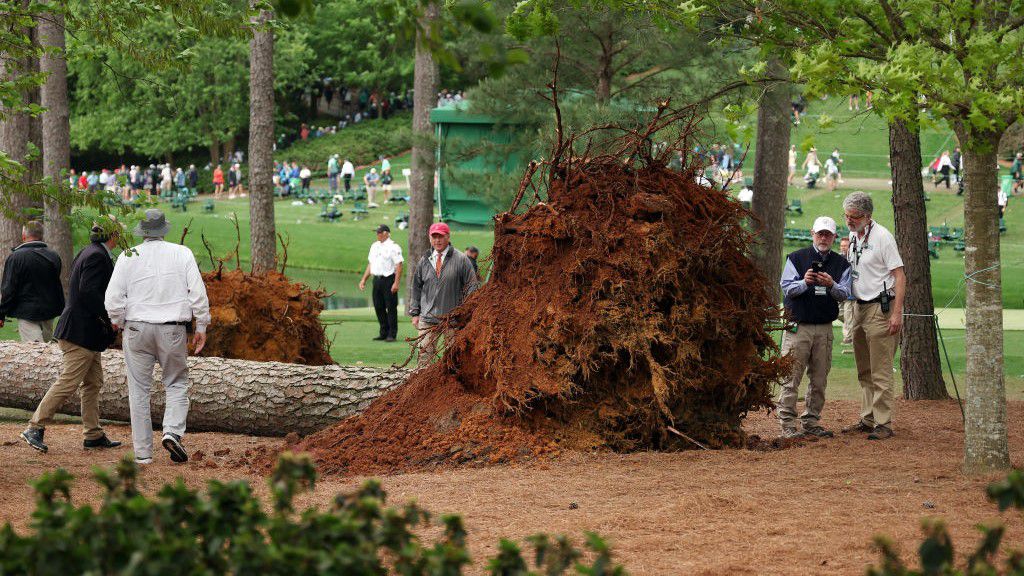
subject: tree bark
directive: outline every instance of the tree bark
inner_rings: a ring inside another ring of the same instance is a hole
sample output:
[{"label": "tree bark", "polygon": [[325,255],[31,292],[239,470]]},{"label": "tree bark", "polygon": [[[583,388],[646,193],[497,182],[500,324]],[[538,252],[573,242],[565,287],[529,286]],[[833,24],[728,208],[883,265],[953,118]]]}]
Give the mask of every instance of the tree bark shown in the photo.
[{"label": "tree bark", "polygon": [[220,162],[220,143],[215,137],[211,137],[211,141],[208,147],[210,156],[211,170],[217,166]]},{"label": "tree bark", "polygon": [[265,25],[272,19],[272,12],[262,11],[253,23],[256,28],[250,44],[250,99],[249,174],[251,242],[251,271],[256,275],[276,268],[276,245],[272,172],[273,168],[272,154],[274,141],[273,32]]},{"label": "tree bark", "polygon": [[436,2],[432,2],[425,7],[417,33],[414,68],[413,125],[412,172],[410,178],[409,257],[406,271],[407,307],[411,300],[412,280],[418,261],[429,252],[429,228],[433,221],[434,194],[435,147],[432,124],[429,119],[430,110],[435,106],[439,79],[438,67],[427,41],[432,33],[431,27],[438,18],[440,8]]},{"label": "tree bark", "polygon": [[999,133],[972,133],[958,126],[957,134],[964,148],[965,190],[965,223],[966,325],[966,386],[964,456],[964,471],[969,474],[982,474],[1009,469],[1010,464],[1007,434],[1000,259],[997,195],[998,185],[997,152]]},{"label": "tree bark", "polygon": [[904,308],[906,314],[901,339],[901,367],[904,397],[913,400],[932,400],[949,398],[942,375],[934,317],[934,313],[928,244],[928,230],[923,184],[920,173],[921,159],[919,132],[898,119],[889,125],[890,152],[893,187],[892,201],[895,215],[895,236],[904,264],[907,281]]},{"label": "tree bark", "polygon": [[[29,200],[26,195],[14,189],[0,190],[0,199],[3,203],[7,213],[0,211],[0,275],[2,275],[3,263],[10,252],[9,249],[21,243],[21,235],[24,211],[29,207]],[[26,168],[21,181],[27,184],[29,180],[29,172],[24,162],[30,135],[30,121],[26,113],[15,113],[5,110],[6,117],[0,124],[0,146],[10,159],[20,163]],[[0,58],[0,76],[6,80],[12,80],[25,73],[31,64],[21,59],[10,59],[4,53]],[[22,92],[22,103],[26,101],[29,94]],[[30,32],[25,30],[26,35]]]},{"label": "tree bark", "polygon": [[52,47],[56,51],[40,55],[40,70],[48,75],[41,89],[41,104],[46,109],[42,117],[43,178],[48,179],[57,192],[57,198],[47,196],[44,201],[45,211],[45,240],[60,256],[62,261],[61,280],[66,293],[73,257],[71,228],[67,218],[70,212],[68,204],[57,199],[69,191],[66,174],[70,166],[70,131],[67,83],[67,66],[65,55],[64,16],[54,11],[38,22],[39,41],[43,47]]},{"label": "tree bark", "polygon": [[[409,373],[404,370],[332,365],[316,367],[272,362],[259,362],[202,357],[189,357],[190,405],[187,425],[190,431],[211,431],[273,436],[283,436],[292,431],[305,435],[316,431],[363,410],[376,398],[405,381]],[[0,405],[33,411],[49,387],[57,378],[61,364],[61,353],[55,344],[0,341]],[[125,422],[130,419],[123,352],[111,349],[103,354],[104,384],[100,397],[101,417]],[[153,386],[152,401],[155,425],[159,424],[164,405],[163,386]],[[60,407],[59,413],[80,415],[80,402],[77,393]]]},{"label": "tree bark", "polygon": [[[790,126],[789,121],[790,91],[788,83],[776,83],[768,86],[759,103],[756,150],[754,170],[754,192],[751,208],[757,219],[756,234],[760,241],[755,247],[754,261],[759,270],[768,278],[773,301],[779,301],[781,296],[779,282],[782,270],[782,248],[788,181],[788,152],[790,145]],[[788,71],[776,57],[768,61],[767,73],[782,78]]]}]

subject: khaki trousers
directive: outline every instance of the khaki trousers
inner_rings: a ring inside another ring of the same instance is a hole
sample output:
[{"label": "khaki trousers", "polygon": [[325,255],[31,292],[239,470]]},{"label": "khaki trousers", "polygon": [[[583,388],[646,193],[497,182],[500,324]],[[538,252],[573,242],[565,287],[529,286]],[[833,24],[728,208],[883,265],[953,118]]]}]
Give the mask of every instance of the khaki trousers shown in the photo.
[{"label": "khaki trousers", "polygon": [[781,352],[783,356],[789,355],[792,361],[790,374],[783,382],[776,406],[781,428],[795,430],[796,424],[796,408],[799,386],[806,371],[808,375],[809,382],[805,399],[805,409],[800,418],[804,430],[819,426],[820,415],[824,405],[828,374],[831,367],[833,338],[832,323],[812,324],[800,323],[795,333],[787,331],[783,333]]},{"label": "khaki trousers", "polygon": [[418,356],[417,367],[421,368],[426,366],[433,362],[437,354],[437,341],[438,335],[437,331],[428,330],[431,326],[418,328],[418,334],[419,338],[418,345]]},{"label": "khaki trousers", "polygon": [[46,425],[53,423],[53,418],[57,410],[76,390],[80,390],[81,410],[84,437],[91,440],[101,438],[104,434],[99,422],[99,410],[98,401],[103,382],[102,357],[100,352],[96,352],[64,340],[58,340],[58,345],[63,353],[60,373],[56,382],[50,386],[30,420],[29,428],[44,429]]},{"label": "khaki trousers", "polygon": [[840,303],[840,312],[843,320],[842,333],[843,337],[842,344],[848,346],[853,344],[851,328],[853,321],[854,309],[856,302],[852,300],[848,300]]},{"label": "khaki trousers", "polygon": [[883,314],[879,303],[864,304],[854,303],[853,325],[851,327],[858,378],[863,392],[860,421],[867,426],[890,426],[893,401],[893,371],[894,357],[899,341],[899,335],[890,335],[888,331],[888,314]]},{"label": "khaki trousers", "polygon": [[28,320],[18,319],[18,330],[22,342],[50,342],[53,338],[53,320],[32,321]]}]

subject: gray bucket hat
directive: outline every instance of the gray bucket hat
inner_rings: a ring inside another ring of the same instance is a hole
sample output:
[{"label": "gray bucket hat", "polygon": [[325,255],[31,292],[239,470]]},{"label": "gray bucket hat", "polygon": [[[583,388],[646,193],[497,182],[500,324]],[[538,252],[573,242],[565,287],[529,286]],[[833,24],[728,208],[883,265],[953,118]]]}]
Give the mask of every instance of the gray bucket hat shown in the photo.
[{"label": "gray bucket hat", "polygon": [[140,236],[150,238],[162,238],[167,234],[170,228],[169,224],[166,220],[164,213],[161,210],[153,208],[145,211],[144,219],[138,223],[133,232],[136,236]]}]

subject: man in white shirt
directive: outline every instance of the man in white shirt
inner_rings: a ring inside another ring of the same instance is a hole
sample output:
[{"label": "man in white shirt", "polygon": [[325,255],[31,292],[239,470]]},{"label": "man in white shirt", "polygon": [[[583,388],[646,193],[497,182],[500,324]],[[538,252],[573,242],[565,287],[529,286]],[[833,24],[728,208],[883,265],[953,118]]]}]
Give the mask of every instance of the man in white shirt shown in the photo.
[{"label": "man in white shirt", "polygon": [[197,355],[206,342],[206,330],[211,318],[206,290],[193,254],[187,247],[163,241],[169,226],[162,211],[150,208],[133,233],[144,238],[144,242],[118,258],[105,295],[104,304],[115,330],[123,327],[122,345],[126,364],[134,451],[137,464],[152,463],[152,426],[150,400],[154,364],[159,362],[162,368],[162,379],[166,394],[162,444],[174,462],[187,462],[188,455],[180,441],[185,432],[188,409],[187,327],[194,318],[196,323],[193,345]]},{"label": "man in white shirt", "polygon": [[398,294],[402,269],[403,257],[401,247],[390,238],[390,228],[386,225],[382,224],[376,228],[377,241],[372,244],[368,256],[368,264],[359,284],[359,290],[365,290],[366,281],[372,274],[373,278],[372,298],[374,307],[380,327],[379,336],[372,339],[378,341],[395,342],[397,337],[397,316]]},{"label": "man in white shirt", "polygon": [[350,192],[352,180],[355,174],[354,166],[349,159],[346,158],[342,166],[341,171],[342,178],[343,180],[345,193]]},{"label": "man in white shirt", "polygon": [[851,265],[852,291],[855,300],[852,323],[850,327],[859,381],[863,391],[861,412],[858,422],[843,429],[843,433],[866,432],[869,440],[884,440],[893,436],[891,420],[893,400],[893,360],[899,342],[906,285],[903,263],[892,234],[872,219],[873,201],[865,192],[853,192],[843,202],[846,223],[850,231],[849,261]]}]

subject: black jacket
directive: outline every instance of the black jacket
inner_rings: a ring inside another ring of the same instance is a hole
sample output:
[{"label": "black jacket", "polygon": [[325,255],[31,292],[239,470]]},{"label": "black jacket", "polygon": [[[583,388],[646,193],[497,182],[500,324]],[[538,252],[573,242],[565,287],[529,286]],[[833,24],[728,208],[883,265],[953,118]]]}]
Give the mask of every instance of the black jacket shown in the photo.
[{"label": "black jacket", "polygon": [[114,268],[113,260],[101,242],[95,241],[80,251],[73,262],[70,277],[68,303],[60,317],[55,332],[55,338],[68,341],[94,351],[103,351],[114,341],[114,332],[104,305],[104,296]]},{"label": "black jacket", "polygon": [[63,288],[60,281],[61,261],[58,254],[41,241],[30,241],[13,248],[4,265],[3,274],[0,289],[0,320],[10,317],[33,321],[50,320],[59,315],[64,306]]}]

